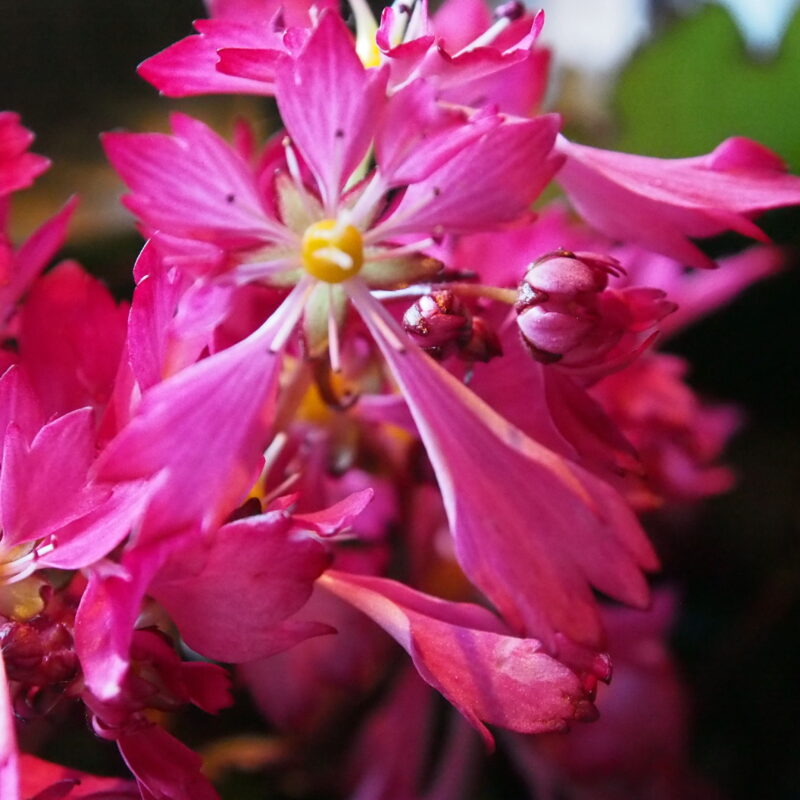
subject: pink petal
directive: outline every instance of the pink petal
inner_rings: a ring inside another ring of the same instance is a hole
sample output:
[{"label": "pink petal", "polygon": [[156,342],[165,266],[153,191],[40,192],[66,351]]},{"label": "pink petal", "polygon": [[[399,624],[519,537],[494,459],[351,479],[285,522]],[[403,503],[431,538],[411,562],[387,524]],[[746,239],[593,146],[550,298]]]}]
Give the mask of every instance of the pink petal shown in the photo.
[{"label": "pink petal", "polygon": [[201,773],[202,759],[179,741],[157,725],[151,725],[135,732],[121,735],[117,741],[121,755],[136,779],[144,798],[156,800],[219,800],[219,796],[208,780]]},{"label": "pink petal", "polygon": [[20,124],[18,114],[4,110],[0,115],[0,197],[31,185],[36,178],[49,167],[50,163],[48,159],[26,152],[33,140],[33,134]]},{"label": "pink petal", "polygon": [[131,531],[137,528],[155,486],[142,481],[116,486],[110,497],[88,514],[69,523],[56,532],[56,548],[38,557],[39,566],[65,569],[78,569],[91,564],[110,554]]},{"label": "pink petal", "polygon": [[[628,604],[645,605],[649,595],[641,569],[655,569],[656,559],[634,516],[620,496],[607,484],[534,441],[497,414],[454,377],[408,342],[402,350],[384,332],[397,324],[370,295],[351,290],[351,296],[384,355],[412,413],[437,476],[455,542],[457,559],[471,580],[485,592],[515,629],[527,631],[552,644],[558,630],[576,641],[594,646],[602,641],[602,629],[592,587]],[[399,343],[405,336],[395,327]]]},{"label": "pink petal", "polygon": [[0,436],[4,435],[9,423],[13,422],[23,434],[27,442],[32,441],[38,431],[43,427],[45,420],[43,411],[25,370],[16,364],[6,370],[0,378]]},{"label": "pink petal", "polygon": [[375,492],[371,487],[355,492],[325,509],[319,511],[303,513],[293,515],[293,519],[297,524],[308,525],[312,530],[320,535],[330,536],[343,529],[350,527],[354,520],[372,500]]},{"label": "pink petal", "polygon": [[109,160],[133,192],[125,198],[126,205],[148,226],[174,235],[214,242],[226,247],[250,246],[269,239],[270,235],[285,235],[282,228],[266,217],[251,168],[225,141],[203,124],[184,115],[174,114],[171,119],[175,135],[111,133],[103,135],[103,144]]},{"label": "pink petal", "polygon": [[195,362],[206,348],[210,347],[215,328],[230,311],[232,288],[211,282],[193,281],[180,270],[170,268],[151,239],[147,244],[137,260],[137,267],[140,272],[128,323],[128,345],[131,364],[141,390],[146,389]]},{"label": "pink petal", "polygon": [[0,287],[0,319],[6,320],[15,306],[36,278],[49,263],[65,240],[67,227],[77,206],[77,197],[72,197],[58,213],[40,226],[21,246],[14,256],[13,271],[7,284]]},{"label": "pink petal", "polygon": [[[132,782],[117,778],[97,777],[80,771],[42,760],[30,754],[20,754],[22,796],[28,800],[60,800],[61,796],[72,800],[139,800],[140,794]],[[64,789],[67,794],[47,793],[51,789]]]},{"label": "pink petal", "polygon": [[13,424],[8,427],[3,444],[2,467],[0,474],[0,497],[2,501],[3,545],[8,547],[21,542],[42,538],[56,529],[89,512],[108,496],[108,488],[87,486],[87,472],[94,455],[94,426],[90,409],[79,409],[48,423],[37,433],[29,447],[22,430]]},{"label": "pink petal", "polygon": [[214,93],[238,93],[264,95],[272,95],[274,87],[274,72],[263,79],[255,80],[219,72],[216,67],[219,60],[218,50],[222,48],[266,48],[283,49],[280,33],[273,25],[273,18],[277,9],[274,5],[267,13],[263,10],[254,13],[249,19],[236,21],[218,20],[204,20],[195,24],[200,34],[186,37],[143,62],[138,68],[139,74],[167,96],[178,97]]},{"label": "pink petal", "polygon": [[410,186],[396,210],[372,232],[374,240],[404,233],[434,231],[469,233],[477,228],[482,230],[515,221],[528,212],[531,204],[554,174],[559,162],[550,156],[560,122],[558,115],[545,115],[532,120],[508,120],[470,145],[423,181]]},{"label": "pink petal", "polygon": [[0,796],[5,800],[21,800],[20,789],[19,758],[15,730],[14,716],[9,691],[9,686],[4,664],[2,653],[0,653]]},{"label": "pink petal", "polygon": [[126,335],[127,305],[118,305],[106,287],[74,262],[64,262],[36,282],[21,312],[19,340],[21,362],[26,366],[48,415],[62,414],[87,405],[102,410],[110,399],[118,369]]},{"label": "pink petal", "polygon": [[567,158],[558,178],[578,210],[587,221],[606,235],[639,244],[692,266],[713,267],[715,263],[690,242],[689,237],[708,237],[730,229],[763,241],[764,233],[750,221],[749,216],[765,210],[800,203],[800,179],[784,174],[777,156],[754,142],[742,138],[726,140],[710,155],[684,159],[662,159],[611,152],[575,144],[560,136],[558,148]]},{"label": "pink petal", "polygon": [[418,592],[391,580],[329,571],[319,580],[322,586],[361,610],[381,626],[407,650],[421,676],[448,699],[484,737],[490,748],[494,742],[483,722],[522,732],[530,733],[566,729],[569,720],[592,719],[596,713],[579,678],[565,666],[543,652],[541,643],[534,639],[524,639],[506,634],[497,620],[486,610],[476,606],[446,602]]},{"label": "pink petal", "polygon": [[180,542],[170,540],[145,547],[135,548],[124,554],[122,565],[107,561],[99,562],[93,566],[77,612],[74,631],[76,651],[80,660],[86,685],[90,692],[102,701],[110,700],[118,696],[128,669],[134,626],[144,597],[152,578],[164,563],[172,551],[180,547]]},{"label": "pink petal", "polygon": [[475,115],[471,120],[464,111],[444,107],[437,102],[437,94],[432,86],[423,80],[417,80],[393,94],[388,101],[375,143],[376,159],[382,176],[388,185],[402,185],[421,181],[472,142],[501,123],[497,115]]},{"label": "pink petal", "polygon": [[331,632],[328,626],[311,623],[282,623],[308,600],[315,580],[330,562],[323,544],[311,537],[292,533],[292,523],[287,514],[273,512],[230,523],[220,528],[207,546],[199,544],[190,550],[184,550],[168,563],[152,584],[151,592],[171,615],[188,645],[206,657],[229,662],[240,662],[266,657],[309,636]]},{"label": "pink petal", "polygon": [[385,101],[386,72],[382,70],[370,71],[365,69],[355,51],[352,35],[339,15],[330,9],[322,13],[317,27],[295,60],[282,63],[278,70],[276,97],[281,115],[287,130],[317,180],[327,209],[335,211],[341,191],[352,173],[360,163],[372,141]]},{"label": "pink petal", "polygon": [[262,93],[274,94],[274,87],[278,65],[286,53],[273,49],[265,49],[261,47],[226,47],[218,51],[216,69],[223,74],[256,83],[263,87]]},{"label": "pink petal", "polygon": [[213,530],[244,498],[257,476],[272,416],[281,357],[269,350],[274,326],[279,324],[280,313],[276,313],[259,331],[235,345],[185,369],[146,392],[130,423],[109,444],[96,461],[94,472],[98,480],[114,482],[150,478],[165,469],[168,479],[152,500],[142,536],[163,536],[198,526],[207,531]]},{"label": "pink petal", "polygon": [[678,306],[677,310],[664,319],[660,324],[662,335],[669,336],[701,319],[716,309],[730,302],[752,283],[775,274],[785,265],[786,255],[777,248],[757,246],[719,261],[720,270],[686,273],[682,271],[678,283],[668,290],[669,296]]}]

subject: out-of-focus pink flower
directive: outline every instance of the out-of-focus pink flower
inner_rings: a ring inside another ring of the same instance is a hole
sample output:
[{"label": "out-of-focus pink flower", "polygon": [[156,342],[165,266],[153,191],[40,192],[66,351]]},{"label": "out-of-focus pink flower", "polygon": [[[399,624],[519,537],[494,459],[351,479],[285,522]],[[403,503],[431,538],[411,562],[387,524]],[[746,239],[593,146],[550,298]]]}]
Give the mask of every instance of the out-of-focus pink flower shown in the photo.
[{"label": "out-of-focus pink flower", "polygon": [[766,236],[751,220],[752,216],[769,209],[800,204],[800,179],[786,174],[785,166],[778,156],[758,143],[742,138],[732,138],[723,142],[710,154],[698,157],[671,160],[611,152],[576,144],[560,136],[557,149],[567,158],[557,178],[581,215],[603,235],[634,243],[671,257],[684,264],[699,267],[714,267],[715,263],[691,242],[690,238],[706,237],[731,230],[765,242]]},{"label": "out-of-focus pink flower", "polygon": [[592,394],[635,446],[642,460],[648,482],[656,493],[672,502],[693,501],[725,491],[731,487],[734,477],[730,470],[715,463],[728,440],[741,422],[741,412],[730,406],[715,406],[704,404],[684,381],[689,365],[679,357],[663,354],[654,354],[643,358],[626,369],[602,380],[592,388]]},{"label": "out-of-focus pink flower", "polygon": [[696,775],[688,760],[689,719],[688,696],[666,644],[666,639],[675,614],[675,597],[662,590],[656,594],[653,607],[645,613],[616,608],[606,610],[605,616],[614,668],[613,688],[599,687],[597,703],[601,716],[595,725],[578,727],[567,737],[509,737],[513,754],[537,797],[565,796],[577,800],[625,800],[632,797],[645,797],[660,800],[682,797],[712,800],[719,795]]}]

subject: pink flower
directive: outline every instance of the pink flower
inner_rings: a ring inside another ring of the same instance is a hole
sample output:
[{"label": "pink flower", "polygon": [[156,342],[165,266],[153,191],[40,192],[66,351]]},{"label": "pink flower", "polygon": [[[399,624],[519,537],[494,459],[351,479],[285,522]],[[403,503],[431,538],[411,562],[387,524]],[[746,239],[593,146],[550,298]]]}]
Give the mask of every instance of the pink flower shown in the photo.
[{"label": "pink flower", "polygon": [[741,414],[731,406],[704,404],[684,381],[689,365],[681,358],[664,354],[647,356],[624,370],[602,380],[592,388],[592,394],[634,445],[641,457],[649,483],[656,493],[673,502],[693,501],[728,490],[733,485],[734,477],[730,470],[715,463],[727,442],[741,422]]}]

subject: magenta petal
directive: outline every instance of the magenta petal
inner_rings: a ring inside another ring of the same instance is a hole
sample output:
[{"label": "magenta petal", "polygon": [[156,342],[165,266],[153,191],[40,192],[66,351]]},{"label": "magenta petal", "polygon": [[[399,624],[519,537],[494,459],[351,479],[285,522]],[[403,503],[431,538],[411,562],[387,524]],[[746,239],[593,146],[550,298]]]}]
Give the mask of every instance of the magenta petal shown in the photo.
[{"label": "magenta petal", "polygon": [[108,488],[87,487],[87,472],[94,453],[94,429],[91,410],[79,409],[57,419],[41,428],[29,447],[22,432],[15,424],[8,427],[3,444],[2,471],[0,475],[0,497],[2,504],[3,544],[7,547],[20,542],[41,538],[93,509],[108,496]]},{"label": "magenta petal", "polygon": [[287,60],[279,66],[276,97],[282,118],[289,134],[317,179],[326,207],[332,210],[336,207],[340,193],[350,176],[362,160],[372,141],[385,101],[386,71],[366,71],[355,51],[352,35],[337,12],[330,10],[322,13],[319,23],[306,45],[295,60]]},{"label": "magenta petal", "polygon": [[416,80],[397,92],[389,99],[376,139],[376,159],[383,179],[391,186],[415,183],[426,178],[462,149],[500,123],[500,116],[483,114],[471,120],[462,109],[447,108],[438,103],[435,89],[423,80]]},{"label": "magenta petal", "polygon": [[8,684],[2,653],[0,651],[0,796],[5,800],[20,800],[20,780],[18,758],[18,751],[15,732],[15,725]]},{"label": "magenta petal", "polygon": [[50,164],[49,159],[27,152],[28,148],[34,139],[33,134],[21,125],[19,115],[9,111],[2,111],[0,115],[0,197],[31,185],[37,176],[46,170]]},{"label": "magenta petal", "polygon": [[0,378],[0,436],[4,435],[9,423],[13,422],[23,433],[26,441],[31,442],[38,431],[43,427],[45,419],[41,405],[32,387],[25,370],[15,365],[8,368]]},{"label": "magenta petal", "polygon": [[117,374],[126,336],[127,304],[118,305],[103,283],[86,272],[76,262],[63,262],[37,281],[28,295],[20,315],[19,347],[21,361],[27,368],[34,386],[43,402],[47,415],[62,414],[84,406],[103,409],[109,401]]},{"label": "magenta petal", "polygon": [[560,123],[559,116],[551,114],[530,120],[508,120],[471,144],[422,181],[409,187],[402,200],[392,214],[378,226],[381,238],[402,233],[428,231],[439,228],[446,232],[469,233],[513,222],[528,212],[531,204],[554,174],[561,160],[550,155]]},{"label": "magenta petal", "polygon": [[34,281],[51,260],[59,248],[63,245],[68,225],[77,206],[77,197],[72,197],[57,214],[45,222],[26,239],[14,256],[13,271],[8,282],[0,286],[0,319],[6,320],[16,304]]},{"label": "magenta petal", "polygon": [[708,237],[730,229],[763,241],[764,235],[748,216],[770,209],[800,203],[800,179],[784,174],[777,156],[762,146],[745,139],[728,139],[708,156],[683,159],[662,159],[612,152],[575,144],[561,137],[558,148],[567,158],[558,178],[578,210],[595,228],[607,235],[639,244],[693,266],[713,267],[714,263],[689,241],[689,237]]},{"label": "magenta petal", "polygon": [[140,795],[133,782],[117,778],[99,777],[43,760],[29,754],[20,754],[22,796],[26,800],[61,800],[64,796],[70,800],[140,800]]},{"label": "magenta petal", "polygon": [[219,796],[209,781],[201,774],[202,760],[199,756],[157,725],[152,725],[131,733],[120,735],[117,742],[121,755],[138,782],[143,798],[158,800],[219,800]]},{"label": "magenta petal", "polygon": [[141,481],[115,487],[111,496],[91,512],[59,529],[56,534],[56,548],[38,557],[38,563],[43,567],[51,567],[63,569],[77,569],[91,564],[107,555],[138,525],[154,487],[149,482]]},{"label": "magenta petal", "polygon": [[304,525],[308,525],[310,529],[321,535],[329,536],[350,526],[354,520],[372,500],[374,493],[373,489],[368,488],[353,493],[335,504],[323,510],[298,514],[293,515],[293,520]]},{"label": "magenta petal", "polygon": [[280,51],[260,47],[256,48],[226,47],[217,52],[218,61],[215,67],[219,72],[251,81],[260,83],[264,90],[268,84],[271,95],[274,85],[277,65],[286,54]]},{"label": "magenta petal", "polygon": [[174,114],[171,119],[175,135],[111,133],[102,137],[108,159],[132,191],[124,201],[149,227],[175,235],[209,241],[231,247],[252,245],[265,240],[275,227],[265,215],[251,168],[237,152],[207,126],[184,115]]},{"label": "magenta petal", "polygon": [[143,62],[138,69],[140,75],[167,96],[176,97],[214,93],[242,93],[271,95],[274,87],[273,81],[274,73],[267,79],[253,80],[216,71],[219,48],[264,48],[268,43],[275,47],[281,47],[280,37],[270,24],[270,20],[262,12],[260,20],[247,20],[248,24],[216,20],[203,21],[197,24],[200,34],[186,37]]},{"label": "magenta petal", "polygon": [[110,442],[94,464],[97,480],[115,482],[150,478],[164,469],[168,479],[154,497],[147,514],[147,535],[161,536],[197,526],[211,531],[240,503],[255,480],[270,425],[281,356],[269,351],[268,324],[262,330],[230,348],[194,364],[147,391],[130,423]]},{"label": "magenta petal", "polygon": [[569,720],[594,718],[594,709],[577,675],[543,651],[540,641],[507,635],[496,619],[486,610],[476,606],[446,602],[423,594],[391,580],[329,571],[319,580],[322,586],[361,610],[381,626],[407,650],[421,676],[448,699],[484,737],[490,748],[494,742],[483,722],[520,732],[533,733],[566,729]]},{"label": "magenta petal", "polygon": [[172,550],[179,546],[175,541],[148,547],[141,547],[124,554],[122,565],[103,560],[93,566],[77,612],[75,626],[75,643],[87,687],[99,700],[108,700],[117,696],[128,670],[134,625],[150,581],[166,560]]},{"label": "magenta petal", "polygon": [[[311,594],[314,581],[328,565],[329,557],[323,545],[311,536],[293,533],[291,519],[283,513],[273,512],[229,523],[218,530],[208,546],[200,543],[190,551],[183,551],[169,562],[153,583],[151,592],[172,616],[187,644],[205,657],[230,662],[240,662],[266,657],[309,636],[330,632],[329,627],[305,623],[282,624],[286,618],[303,606]],[[199,570],[194,564],[200,560]]]},{"label": "magenta petal", "polygon": [[448,372],[408,342],[402,350],[386,337],[386,329],[396,324],[370,295],[353,292],[353,299],[381,349],[408,404],[439,481],[459,561],[468,576],[488,595],[512,626],[538,636],[553,645],[555,632],[561,632],[578,642],[597,646],[604,637],[592,586],[621,601],[640,606],[647,604],[649,590],[640,569],[654,569],[657,561],[632,511],[614,489],[575,464],[538,444],[491,409]]}]

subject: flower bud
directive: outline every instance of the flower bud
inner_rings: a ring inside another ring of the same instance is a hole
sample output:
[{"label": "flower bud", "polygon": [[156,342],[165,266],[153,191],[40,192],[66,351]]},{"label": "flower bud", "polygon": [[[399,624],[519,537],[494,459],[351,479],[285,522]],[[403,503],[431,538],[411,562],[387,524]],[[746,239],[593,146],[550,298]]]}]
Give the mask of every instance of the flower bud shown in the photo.
[{"label": "flower bud", "polygon": [[520,287],[516,306],[518,323],[523,337],[533,357],[540,362],[580,371],[593,377],[621,368],[638,354],[652,338],[656,322],[675,309],[661,290],[645,288],[608,289],[609,277],[620,277],[624,273],[616,259],[604,255],[558,251],[540,258],[529,269]]},{"label": "flower bud", "polygon": [[470,338],[461,349],[460,356],[467,361],[487,362],[493,358],[502,355],[502,348],[500,340],[497,334],[481,316],[473,316],[471,324],[471,331]]},{"label": "flower bud", "polygon": [[43,616],[33,622],[21,622],[11,621],[0,626],[0,642],[9,679],[19,682],[26,686],[46,687],[56,684],[66,684],[78,675],[79,663],[73,648],[72,635],[63,624],[49,621]]},{"label": "flower bud", "polygon": [[404,314],[403,323],[405,329],[415,343],[434,357],[440,359],[452,354],[468,343],[472,335],[472,314],[452,291],[446,289],[435,291],[418,299]]}]

